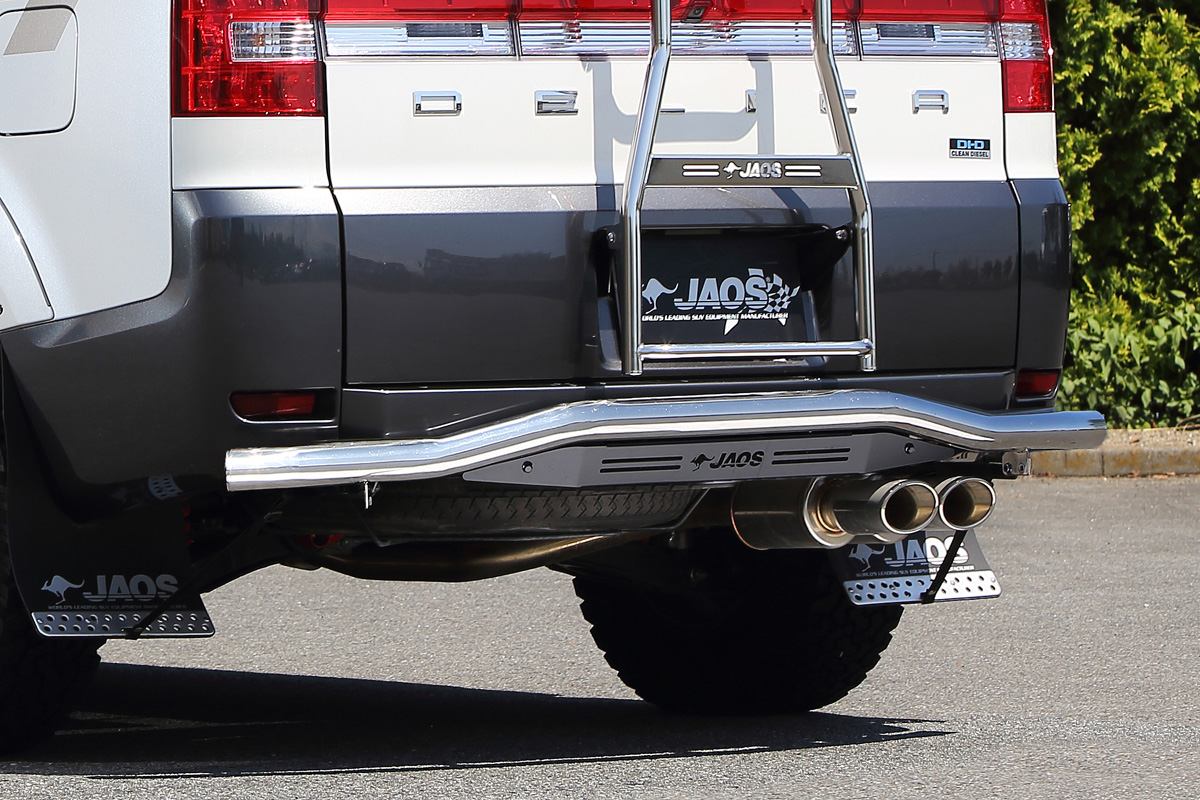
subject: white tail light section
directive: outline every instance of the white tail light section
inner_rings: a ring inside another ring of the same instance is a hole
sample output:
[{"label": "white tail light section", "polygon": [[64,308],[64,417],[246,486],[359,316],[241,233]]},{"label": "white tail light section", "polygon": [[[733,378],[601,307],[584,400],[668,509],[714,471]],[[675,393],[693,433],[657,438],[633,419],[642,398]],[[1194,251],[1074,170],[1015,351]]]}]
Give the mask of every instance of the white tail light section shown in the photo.
[{"label": "white tail light section", "polygon": [[317,56],[316,27],[311,21],[232,21],[229,26],[231,61],[315,61]]},{"label": "white tail light section", "polygon": [[[811,22],[722,21],[713,23],[675,23],[672,32],[672,52],[679,54],[752,55],[810,55],[812,51]],[[534,56],[561,55],[647,55],[649,47],[650,32],[644,23],[571,21],[567,22],[533,21],[520,23],[522,54]],[[856,55],[857,51],[852,28],[844,22],[834,24],[835,51],[840,55]]]},{"label": "white tail light section", "polygon": [[859,27],[863,55],[989,57],[996,57],[999,53],[995,28],[991,23],[932,23],[910,22],[862,22]]},{"label": "white tail light section", "polygon": [[478,55],[509,56],[516,52],[509,22],[452,22],[421,21],[383,24],[328,23],[326,27],[327,54],[331,57],[416,56]]},{"label": "white tail light section", "polygon": [[[596,58],[645,55],[649,48],[649,0],[326,0],[326,45],[330,58],[433,56],[563,57]],[[1053,111],[1051,51],[1044,0],[834,0],[835,53],[843,57],[998,59],[1003,65],[1006,112]],[[673,51],[681,54],[755,57],[810,56],[812,0],[673,0]],[[272,0],[212,0],[217,3],[268,2]],[[186,5],[203,0],[179,0]]]},{"label": "white tail light section", "polygon": [[[405,56],[452,56],[456,55],[600,57],[645,55],[649,50],[649,0],[527,0],[510,4],[505,0],[451,0],[438,3],[433,0],[327,0],[326,23],[327,52],[330,57]],[[674,0],[674,53],[752,56],[811,55],[811,0]],[[844,56],[857,56],[856,30],[850,21],[847,0],[835,0],[835,52]]]},{"label": "white tail light section", "polygon": [[[672,52],[678,54],[753,55],[812,55],[811,22],[750,20],[746,21],[721,20],[709,23],[676,22],[672,28]],[[521,50],[525,56],[575,55],[580,56],[646,55],[649,49],[650,33],[645,22],[600,21],[594,22],[575,20],[562,22],[534,20],[520,22]],[[834,27],[834,44],[837,55],[854,56],[858,52],[853,28],[848,22],[835,22]]]}]

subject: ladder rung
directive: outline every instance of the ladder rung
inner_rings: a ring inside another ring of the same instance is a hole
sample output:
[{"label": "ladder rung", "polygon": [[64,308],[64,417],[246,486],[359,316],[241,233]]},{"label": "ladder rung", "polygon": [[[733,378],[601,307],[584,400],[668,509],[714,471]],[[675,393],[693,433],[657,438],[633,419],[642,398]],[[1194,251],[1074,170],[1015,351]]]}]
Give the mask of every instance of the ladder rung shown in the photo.
[{"label": "ladder rung", "polygon": [[866,340],[846,342],[820,342],[798,343],[791,342],[767,343],[689,344],[644,344],[639,349],[640,356],[647,360],[691,360],[711,358],[740,358],[747,359],[764,358],[862,356],[872,351],[872,344]]},{"label": "ladder rung", "polygon": [[685,155],[681,156],[657,156],[652,159],[647,185],[688,187],[729,186],[862,188],[857,184],[853,162],[848,156],[744,156],[722,157]]}]

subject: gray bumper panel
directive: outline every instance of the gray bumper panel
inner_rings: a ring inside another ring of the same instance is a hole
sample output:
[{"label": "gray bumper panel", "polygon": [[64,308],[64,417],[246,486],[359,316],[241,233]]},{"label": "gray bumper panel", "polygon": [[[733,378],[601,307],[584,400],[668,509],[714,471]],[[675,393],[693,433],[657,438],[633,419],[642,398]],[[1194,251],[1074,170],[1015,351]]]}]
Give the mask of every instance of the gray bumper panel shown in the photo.
[{"label": "gray bumper panel", "polygon": [[740,438],[892,432],[967,451],[1054,450],[1097,447],[1107,433],[1103,418],[1096,412],[1058,412],[1050,410],[986,413],[890,392],[849,390],[826,392],[797,392],[643,400],[603,400],[572,403],[438,439],[385,440],[292,447],[235,449],[226,454],[226,480],[230,491],[325,486],[362,482],[413,480],[452,476],[513,459],[574,445],[656,442],[721,438],[734,443]]}]

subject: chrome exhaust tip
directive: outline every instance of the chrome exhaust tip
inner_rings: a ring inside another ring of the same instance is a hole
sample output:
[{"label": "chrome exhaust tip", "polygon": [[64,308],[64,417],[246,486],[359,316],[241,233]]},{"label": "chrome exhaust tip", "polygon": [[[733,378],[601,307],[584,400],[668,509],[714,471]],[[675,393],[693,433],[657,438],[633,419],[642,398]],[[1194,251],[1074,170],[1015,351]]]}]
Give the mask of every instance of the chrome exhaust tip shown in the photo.
[{"label": "chrome exhaust tip", "polygon": [[995,491],[991,483],[983,479],[974,477],[959,477],[945,480],[938,485],[937,490],[939,501],[938,517],[941,525],[952,530],[965,530],[977,527],[989,518],[994,508],[996,501]]},{"label": "chrome exhaust tip", "polygon": [[871,536],[880,541],[891,543],[923,529],[936,519],[938,512],[938,495],[933,487],[923,481],[868,478],[842,482],[830,482],[829,488],[818,497],[807,520],[811,529],[817,527],[838,531],[853,536]]},{"label": "chrome exhaust tip", "polygon": [[753,549],[838,548],[851,543],[856,537],[867,536],[889,544],[921,530],[934,521],[938,513],[938,493],[924,481],[871,478],[845,479],[816,478],[799,481],[777,481],[742,484],[734,494],[730,512],[734,529],[744,543]]}]

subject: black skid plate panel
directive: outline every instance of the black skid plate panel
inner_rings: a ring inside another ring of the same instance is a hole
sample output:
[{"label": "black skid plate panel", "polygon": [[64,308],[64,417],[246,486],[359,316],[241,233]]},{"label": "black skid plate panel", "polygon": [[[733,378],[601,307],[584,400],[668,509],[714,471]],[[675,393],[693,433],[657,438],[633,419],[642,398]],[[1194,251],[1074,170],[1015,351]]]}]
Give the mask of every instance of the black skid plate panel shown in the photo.
[{"label": "black skid plate panel", "polygon": [[890,433],[873,433],[856,435],[732,441],[717,440],[640,445],[567,447],[471,471],[463,476],[470,481],[523,485],[577,487],[647,483],[709,483],[758,479],[869,473],[943,460],[955,454],[951,448]]}]

